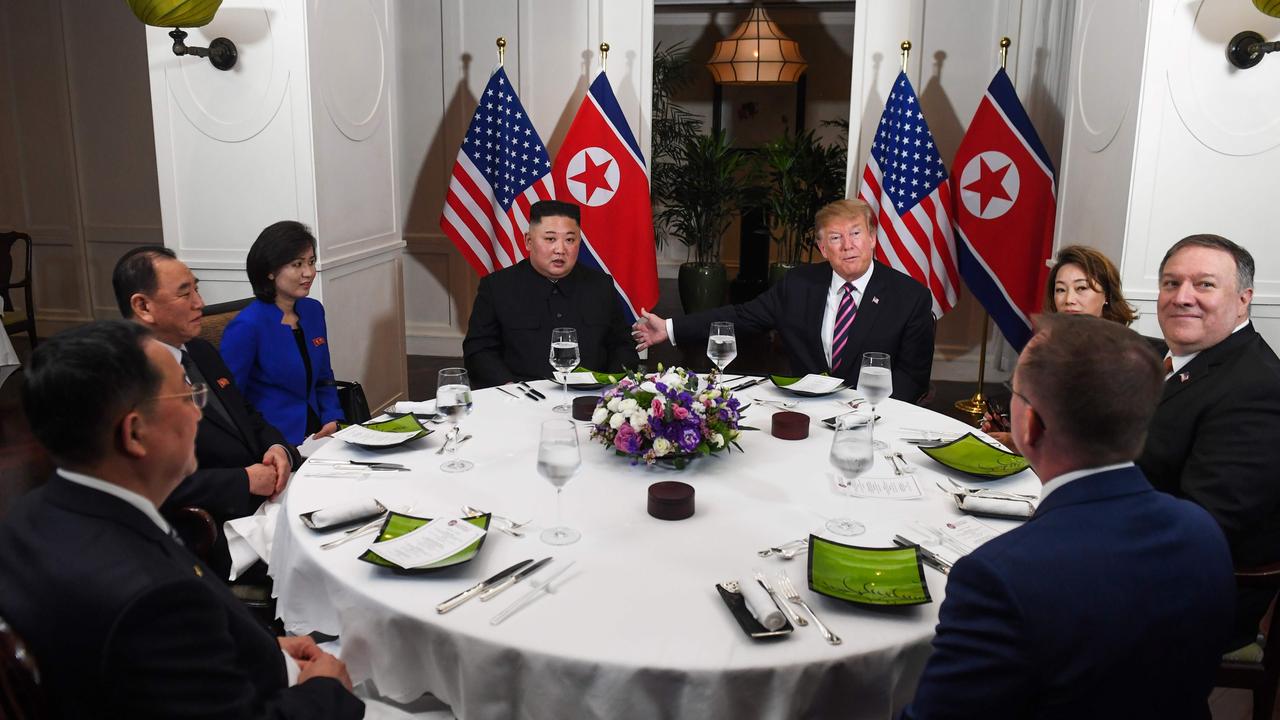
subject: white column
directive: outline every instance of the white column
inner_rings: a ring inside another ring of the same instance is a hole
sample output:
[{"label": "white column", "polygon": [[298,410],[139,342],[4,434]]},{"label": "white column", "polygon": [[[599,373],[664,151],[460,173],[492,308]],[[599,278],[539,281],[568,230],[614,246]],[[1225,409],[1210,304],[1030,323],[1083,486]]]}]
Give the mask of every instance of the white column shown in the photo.
[{"label": "white column", "polygon": [[397,166],[395,96],[397,61],[388,0],[361,2],[305,2],[301,0],[227,0],[209,27],[189,29],[188,45],[206,45],[213,37],[224,36],[236,43],[240,57],[232,71],[217,71],[204,59],[174,57],[165,29],[147,28],[152,104],[164,239],[199,276],[208,303],[251,296],[244,268],[246,252],[262,228],[278,220],[296,219],[310,226],[316,235],[319,277],[312,294],[325,303],[334,370],[338,378],[361,381],[374,408],[406,394],[406,371],[401,253],[403,247]]}]

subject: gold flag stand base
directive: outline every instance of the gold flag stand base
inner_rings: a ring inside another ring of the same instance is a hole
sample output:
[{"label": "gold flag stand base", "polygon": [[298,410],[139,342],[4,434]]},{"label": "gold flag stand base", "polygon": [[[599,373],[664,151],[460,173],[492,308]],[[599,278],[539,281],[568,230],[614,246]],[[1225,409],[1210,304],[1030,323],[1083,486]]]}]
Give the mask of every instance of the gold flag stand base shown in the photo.
[{"label": "gold flag stand base", "polygon": [[978,372],[977,390],[972,397],[954,402],[954,407],[960,411],[979,418],[983,415],[986,409],[986,398],[983,393],[987,344],[987,338],[989,331],[990,317],[987,313],[984,317],[984,322]]}]

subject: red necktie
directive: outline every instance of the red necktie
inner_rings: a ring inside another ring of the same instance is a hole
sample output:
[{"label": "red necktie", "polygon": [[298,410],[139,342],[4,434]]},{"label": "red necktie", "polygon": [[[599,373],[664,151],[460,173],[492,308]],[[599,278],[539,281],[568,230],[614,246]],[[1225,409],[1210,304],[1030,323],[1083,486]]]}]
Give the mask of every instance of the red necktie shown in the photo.
[{"label": "red necktie", "polygon": [[857,303],[853,300],[853,289],[851,284],[847,282],[842,286],[843,294],[838,307],[835,324],[833,329],[831,363],[833,372],[840,369],[843,359],[842,355],[848,340],[850,329],[858,309]]},{"label": "red necktie", "polygon": [[1173,362],[1171,356],[1166,356],[1163,360],[1163,367],[1165,376],[1168,377],[1173,371]]}]

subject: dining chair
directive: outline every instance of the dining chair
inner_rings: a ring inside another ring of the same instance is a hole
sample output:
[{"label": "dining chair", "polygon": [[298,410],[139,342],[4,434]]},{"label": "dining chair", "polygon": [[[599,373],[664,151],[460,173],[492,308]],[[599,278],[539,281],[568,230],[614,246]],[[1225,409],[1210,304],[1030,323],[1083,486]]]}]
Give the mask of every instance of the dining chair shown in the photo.
[{"label": "dining chair", "polygon": [[204,306],[202,313],[202,323],[200,337],[216,347],[220,347],[220,341],[226,327],[238,314],[242,310],[255,300],[251,297]]},{"label": "dining chair", "polygon": [[215,521],[210,513],[202,508],[194,506],[182,506],[166,513],[166,518],[188,549],[198,558],[207,563],[219,532]]},{"label": "dining chair", "polygon": [[[32,246],[31,237],[25,233],[13,231],[0,234],[0,308],[4,315],[4,328],[7,333],[27,332],[33,349],[38,343],[32,284]],[[20,279],[14,279],[15,262],[14,251],[20,241],[24,246],[22,267],[23,271]],[[22,311],[17,310],[12,300],[13,290],[22,289],[24,304]]]},{"label": "dining chair", "polygon": [[0,617],[0,717],[9,720],[40,720],[47,717],[47,707],[37,665],[26,645],[16,632],[4,619]]},{"label": "dining chair", "polygon": [[[1215,683],[1216,687],[1238,688],[1251,690],[1253,697],[1253,720],[1272,720],[1280,677],[1280,616],[1274,600],[1264,636],[1262,657],[1256,660],[1224,659],[1220,665]],[[1280,562],[1268,566],[1235,570],[1235,575],[1238,588],[1261,588],[1280,592]]]}]

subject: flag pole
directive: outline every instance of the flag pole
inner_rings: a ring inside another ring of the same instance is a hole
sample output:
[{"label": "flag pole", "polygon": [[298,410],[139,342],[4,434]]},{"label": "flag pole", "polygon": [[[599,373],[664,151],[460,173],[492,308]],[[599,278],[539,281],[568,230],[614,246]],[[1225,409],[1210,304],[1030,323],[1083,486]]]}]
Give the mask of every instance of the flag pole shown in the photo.
[{"label": "flag pole", "polygon": [[[977,389],[974,395],[969,398],[956,401],[955,408],[960,411],[975,416],[980,416],[986,411],[986,398],[983,393],[985,378],[985,367],[990,321],[990,313],[984,311],[984,319],[979,362],[977,385]],[[1002,69],[1006,68],[1007,53],[1011,43],[1010,37],[1005,36],[999,42],[999,54],[1000,64]]]},{"label": "flag pole", "polygon": [[602,65],[601,72],[607,72],[607,59],[610,48],[609,43],[602,42],[599,47],[601,55],[601,61]]},{"label": "flag pole", "polygon": [[507,44],[506,38],[499,36],[496,40],[498,59],[498,64],[501,68],[504,64],[505,49]]},{"label": "flag pole", "polygon": [[909,54],[913,44],[908,40],[904,40],[900,45],[900,49],[902,65],[902,70],[905,74],[907,70]]}]

